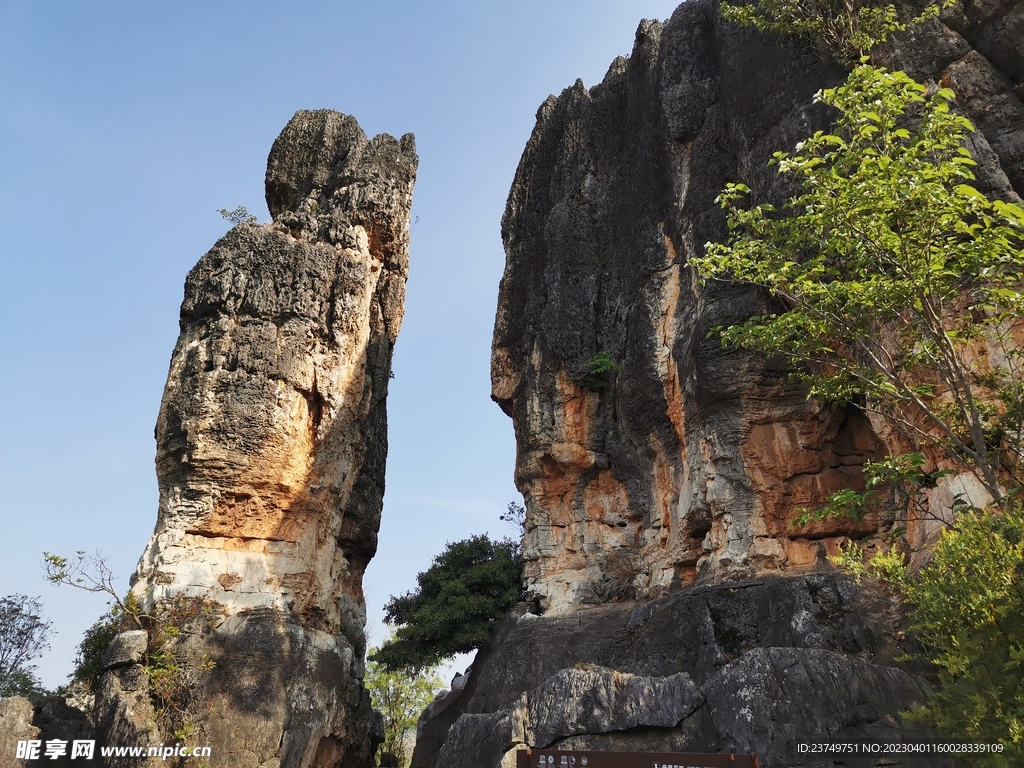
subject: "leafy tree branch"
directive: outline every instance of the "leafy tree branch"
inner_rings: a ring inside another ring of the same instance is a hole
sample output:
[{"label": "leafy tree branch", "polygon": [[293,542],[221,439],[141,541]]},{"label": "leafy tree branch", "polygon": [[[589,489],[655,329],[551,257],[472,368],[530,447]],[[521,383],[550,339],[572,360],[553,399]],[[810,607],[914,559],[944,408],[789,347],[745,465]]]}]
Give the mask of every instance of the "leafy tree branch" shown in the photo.
[{"label": "leafy tree branch", "polygon": [[820,132],[798,145],[796,154],[776,153],[779,172],[800,176],[805,190],[777,211],[772,205],[742,206],[750,190],[741,184],[730,185],[719,199],[728,212],[729,243],[707,245],[705,257],[692,260],[702,278],[737,280],[764,286],[780,300],[780,311],[721,331],[724,342],[788,360],[814,395],[831,402],[864,401],[903,427],[920,444],[936,446],[958,465],[975,474],[996,501],[1020,487],[1020,438],[1024,422],[1021,353],[1013,335],[1024,315],[1024,208],[1001,201],[991,201],[972,186],[974,161],[963,144],[974,127],[951,109],[952,92],[944,88],[933,93],[903,74],[861,64],[844,85],[818,94],[819,100],[840,110],[835,133]]},{"label": "leafy tree branch", "polygon": [[136,628],[145,629],[143,619],[147,617],[130,591],[126,598],[122,599],[114,585],[114,575],[104,557],[98,553],[88,555],[83,551],[78,551],[73,559],[45,552],[43,566],[46,573],[46,579],[55,586],[66,585],[89,592],[105,594],[115,605],[116,613],[132,622]]}]

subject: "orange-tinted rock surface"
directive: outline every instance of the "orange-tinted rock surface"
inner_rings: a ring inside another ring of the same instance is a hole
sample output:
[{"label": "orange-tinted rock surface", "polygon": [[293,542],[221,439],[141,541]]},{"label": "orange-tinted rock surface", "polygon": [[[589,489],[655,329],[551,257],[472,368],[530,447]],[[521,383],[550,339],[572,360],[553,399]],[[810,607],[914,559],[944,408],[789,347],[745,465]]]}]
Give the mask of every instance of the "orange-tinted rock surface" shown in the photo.
[{"label": "orange-tinted rock surface", "polygon": [[375,728],[366,691],[362,688],[365,611],[361,576],[375,551],[383,497],[387,446],[386,399],[393,347],[401,324],[408,267],[409,213],[417,163],[413,136],[366,138],[354,118],[326,110],[297,113],[274,144],[268,162],[266,188],[271,224],[240,223],[215,244],[187,276],[180,326],[156,429],[160,504],[156,530],[139,564],[132,589],[144,607],[171,605],[182,598],[206,601],[209,626],[188,625],[171,648],[193,673],[191,698],[202,706],[195,738],[214,747],[211,766],[360,766],[372,764]]},{"label": "orange-tinted rock surface", "polygon": [[[653,598],[692,584],[830,569],[827,558],[843,541],[877,531],[889,521],[832,519],[793,527],[802,509],[819,507],[834,490],[862,485],[864,461],[900,451],[895,438],[856,409],[838,410],[816,404],[775,365],[751,354],[722,348],[712,329],[773,309],[771,298],[756,289],[721,282],[699,287],[687,262],[709,242],[725,239],[724,215],[714,200],[729,181],[747,184],[757,202],[779,202],[791,193],[768,164],[772,154],[831,124],[832,116],[812,100],[816,90],[841,83],[846,74],[802,46],[724,24],[713,2],[687,2],[664,24],[644,21],[630,57],[616,59],[602,82],[588,89],[580,82],[542,105],[511,190],[502,228],[508,258],[499,297],[492,356],[492,396],[513,419],[517,441],[516,481],[528,510],[524,551],[528,586],[547,612],[627,597]],[[1024,79],[1020,9],[1012,4],[969,2],[890,46],[881,54],[887,64],[957,89],[958,102],[980,129],[971,140],[981,189],[1011,200],[1021,191],[1022,106],[1013,86]],[[935,536],[938,524],[911,525],[910,536],[918,545]],[[950,498],[972,480],[952,478],[943,493]],[[595,375],[602,355],[618,367]]]}]

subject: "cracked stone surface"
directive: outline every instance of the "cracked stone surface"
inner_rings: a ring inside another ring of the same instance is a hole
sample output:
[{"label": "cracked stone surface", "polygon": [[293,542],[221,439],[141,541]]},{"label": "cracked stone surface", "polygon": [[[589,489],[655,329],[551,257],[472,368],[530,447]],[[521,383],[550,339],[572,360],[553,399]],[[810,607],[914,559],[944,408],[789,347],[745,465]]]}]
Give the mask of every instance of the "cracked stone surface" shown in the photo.
[{"label": "cracked stone surface", "polygon": [[[528,586],[545,611],[565,611],[614,599],[651,599],[692,584],[825,570],[840,543],[876,531],[887,521],[832,519],[792,526],[801,509],[816,507],[837,489],[860,486],[864,461],[899,451],[898,438],[857,411],[818,406],[778,367],[753,354],[724,349],[708,331],[773,309],[771,297],[751,287],[721,283],[698,287],[687,260],[726,235],[723,212],[714,200],[729,181],[746,183],[755,202],[780,203],[793,192],[768,163],[774,151],[791,151],[798,141],[830,125],[833,116],[812,101],[815,91],[841,83],[847,74],[801,46],[721,22],[714,0],[689,0],[666,22],[642,21],[630,57],[615,59],[602,82],[587,89],[580,81],[542,104],[511,189],[501,228],[508,258],[499,293],[492,350],[492,397],[513,420],[517,441],[516,482],[526,501],[527,529],[524,545]],[[978,188],[1011,201],[1024,190],[1024,111],[1020,99],[1024,70],[1022,7],[1003,0],[970,0],[886,47],[879,56],[887,66],[908,69],[917,78],[953,88],[958,104],[979,128],[968,143],[977,161]],[[909,532],[915,546],[935,538],[936,527],[914,521]],[[620,367],[595,377],[589,365],[604,352]]]},{"label": "cracked stone surface", "polygon": [[[900,712],[927,699],[928,687],[911,669],[894,668],[892,659],[899,654],[898,603],[883,590],[858,586],[850,578],[829,572],[793,578],[768,577],[750,582],[692,587],[644,604],[624,603],[582,608],[571,614],[509,616],[493,649],[478,656],[466,685],[437,703],[421,720],[413,767],[512,768],[517,750],[525,747],[580,750],[755,753],[766,767],[831,768],[833,762],[797,752],[796,743],[811,740],[927,740],[936,735],[927,729],[903,721]],[[884,764],[945,766],[946,762],[915,759]],[[433,722],[446,728],[446,738],[438,740]]]},{"label": "cracked stone surface", "polygon": [[274,143],[267,164],[266,195],[273,222],[237,224],[187,274],[179,331],[156,428],[159,506],[156,530],[140,560],[132,587],[143,606],[170,605],[183,599],[205,601],[217,619],[183,632],[173,646],[193,674],[192,693],[203,706],[202,736],[219,751],[213,764],[258,767],[371,765],[375,725],[362,683],[366,611],[361,576],[376,550],[384,486],[387,443],[386,400],[392,352],[402,320],[408,267],[409,213],[417,165],[414,136],[367,138],[354,118],[327,110],[298,112]]}]

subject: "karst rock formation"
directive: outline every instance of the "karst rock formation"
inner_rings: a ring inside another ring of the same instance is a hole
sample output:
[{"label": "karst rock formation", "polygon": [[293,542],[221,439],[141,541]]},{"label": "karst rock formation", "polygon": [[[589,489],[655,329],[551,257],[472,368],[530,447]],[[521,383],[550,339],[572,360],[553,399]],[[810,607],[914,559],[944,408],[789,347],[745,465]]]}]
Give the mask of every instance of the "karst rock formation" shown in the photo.
[{"label": "karst rock formation", "polygon": [[[856,411],[818,406],[780,367],[752,354],[723,348],[711,329],[771,310],[770,297],[753,288],[719,282],[700,287],[687,260],[726,235],[724,215],[715,200],[728,182],[744,182],[757,202],[782,202],[790,193],[768,161],[834,119],[812,96],[845,80],[846,71],[801,44],[723,22],[715,0],[687,0],[666,23],[641,22],[630,57],[615,59],[602,82],[588,89],[580,82],[544,102],[516,173],[501,226],[508,260],[499,293],[492,357],[492,397],[513,420],[517,443],[515,480],[526,501],[526,586],[537,607],[508,618],[492,651],[478,655],[467,684],[435,703],[422,721],[413,768],[511,765],[517,746],[759,752],[763,766],[832,765],[791,753],[797,735],[894,739],[910,732],[897,714],[927,691],[922,680],[891,663],[899,655],[897,606],[837,572],[826,559],[842,541],[876,531],[884,521],[830,519],[792,527],[800,509],[821,504],[832,491],[862,483],[861,465],[898,447],[885,428]],[[970,141],[980,189],[1014,201],[1024,190],[1024,5],[1006,0],[963,0],[940,17],[913,29],[877,53],[883,65],[950,88],[978,130]],[[968,477],[948,477],[932,493],[936,510],[958,493],[976,493]],[[941,522],[915,524],[908,533],[916,547],[934,537]]]},{"label": "karst rock formation", "polygon": [[[266,198],[273,220],[270,224],[240,223],[215,244],[187,276],[177,341],[157,422],[158,523],[134,576],[133,593],[146,611],[169,606],[187,616],[171,646],[184,671],[176,683],[194,729],[189,742],[213,745],[212,767],[291,768],[372,765],[372,750],[381,737],[362,683],[365,650],[362,575],[376,548],[384,488],[387,445],[386,401],[393,348],[401,324],[408,267],[409,214],[417,164],[413,135],[366,137],[354,118],[323,109],[298,112],[272,146],[266,176]],[[98,710],[103,743],[118,744],[161,739],[145,729],[151,706],[138,664],[147,641],[141,632],[121,635],[108,655]]]}]

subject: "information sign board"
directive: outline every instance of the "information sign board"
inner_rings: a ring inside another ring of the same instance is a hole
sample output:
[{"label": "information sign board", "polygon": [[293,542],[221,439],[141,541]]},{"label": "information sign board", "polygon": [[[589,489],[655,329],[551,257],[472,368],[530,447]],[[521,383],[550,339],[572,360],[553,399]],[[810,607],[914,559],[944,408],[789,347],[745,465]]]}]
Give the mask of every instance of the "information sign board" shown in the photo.
[{"label": "information sign board", "polygon": [[556,750],[524,749],[517,752],[517,768],[759,768],[759,763],[756,755],[746,754],[658,753],[654,752],[615,752],[580,750]]}]

